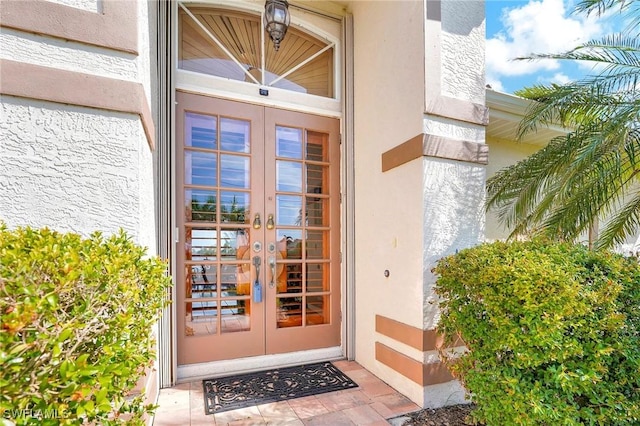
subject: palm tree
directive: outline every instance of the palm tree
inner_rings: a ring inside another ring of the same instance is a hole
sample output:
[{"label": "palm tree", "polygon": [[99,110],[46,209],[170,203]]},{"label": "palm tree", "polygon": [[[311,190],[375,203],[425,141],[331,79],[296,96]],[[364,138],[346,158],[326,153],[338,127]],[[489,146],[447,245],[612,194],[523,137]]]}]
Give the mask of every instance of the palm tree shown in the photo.
[{"label": "palm tree", "polygon": [[[540,54],[518,59],[534,60],[547,58],[591,62],[598,65],[599,73],[565,85],[533,86],[515,94],[535,101],[525,115],[518,130],[519,137],[536,130],[539,125],[560,124],[569,130],[567,134],[553,139],[539,152],[512,166],[500,171],[487,182],[487,209],[495,209],[500,220],[512,231],[511,236],[539,234],[570,241],[589,231],[591,245],[597,248],[608,248],[620,243],[640,229],[640,43],[638,31],[640,20],[640,2],[625,0],[586,0],[576,6],[576,12],[601,14],[618,7],[621,13],[630,18],[631,26],[624,32],[588,42],[562,54]],[[603,228],[598,231],[598,222],[603,222]]]}]

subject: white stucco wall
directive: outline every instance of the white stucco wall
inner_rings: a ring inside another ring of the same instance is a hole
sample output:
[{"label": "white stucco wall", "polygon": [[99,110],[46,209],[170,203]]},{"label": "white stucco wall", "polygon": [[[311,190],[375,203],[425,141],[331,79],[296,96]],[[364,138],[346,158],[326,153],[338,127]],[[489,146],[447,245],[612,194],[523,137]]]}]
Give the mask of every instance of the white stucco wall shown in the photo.
[{"label": "white stucco wall", "polygon": [[86,235],[97,229],[111,234],[122,227],[138,241],[145,240],[145,245],[154,247],[153,241],[149,241],[149,230],[142,229],[153,215],[153,194],[147,190],[152,179],[150,153],[138,115],[106,113],[91,109],[5,96],[1,105],[0,138],[3,142],[0,147],[0,217],[9,227],[29,225],[35,227],[45,226],[63,231],[71,231]]},{"label": "white stucco wall", "polygon": [[[97,230],[112,234],[122,227],[140,244],[146,246],[152,254],[156,251],[152,153],[138,115],[61,104],[33,99],[3,96],[0,113],[0,217],[10,227],[27,225],[38,227],[45,226],[63,231],[71,231],[86,235]],[[144,1],[136,1],[139,54],[127,53],[77,42],[5,28],[0,31],[0,58],[13,61],[143,84],[149,104],[151,91],[151,63],[148,24],[148,4]],[[58,0],[54,3],[102,14],[101,2],[94,0]]]},{"label": "white stucco wall", "polygon": [[441,49],[442,71],[441,85],[442,94],[456,98],[467,100],[484,105],[485,91],[484,67],[485,57],[485,2],[477,0],[444,0],[441,7],[442,21]]}]

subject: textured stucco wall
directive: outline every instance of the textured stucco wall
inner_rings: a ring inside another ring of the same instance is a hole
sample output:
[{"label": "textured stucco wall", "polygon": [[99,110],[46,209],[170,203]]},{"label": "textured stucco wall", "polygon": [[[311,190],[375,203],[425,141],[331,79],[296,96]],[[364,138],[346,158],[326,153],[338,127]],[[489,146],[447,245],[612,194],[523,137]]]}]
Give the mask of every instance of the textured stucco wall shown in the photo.
[{"label": "textured stucco wall", "polygon": [[97,229],[111,233],[122,227],[139,241],[148,238],[141,230],[143,211],[153,209],[153,200],[145,189],[152,177],[149,170],[151,166],[150,154],[138,116],[124,114],[104,113],[91,109],[3,96],[0,126],[0,171],[0,216],[9,226],[28,225],[36,227],[46,226],[60,230],[77,232],[86,235]]},{"label": "textured stucco wall", "polygon": [[485,10],[484,1],[478,0],[443,0],[442,5],[442,16],[441,55],[442,65],[441,74],[442,94],[453,97],[483,104],[485,96],[485,80],[484,73],[485,51],[484,47],[485,41]]},{"label": "textured stucco wall", "polygon": [[[0,218],[10,226],[30,225],[36,227],[44,226],[87,235],[96,230],[112,233],[122,227],[139,243],[149,248],[149,253],[155,253],[155,232],[152,153],[138,115],[122,113],[10,96],[2,96],[0,125]],[[148,103],[151,91],[150,59],[147,1],[128,0],[112,3],[116,6],[135,4],[138,21],[137,41],[140,54],[128,53],[59,38],[6,28],[0,32],[0,58],[13,61],[143,84]],[[57,0],[61,8],[69,7],[95,13],[102,13],[101,2],[94,0]]]},{"label": "textured stucco wall", "polygon": [[[437,325],[439,319],[438,298],[434,291],[436,277],[431,271],[439,259],[460,249],[476,245],[484,240],[484,210],[486,166],[469,162],[429,157],[424,157],[423,162],[423,257],[422,261],[423,301],[422,329],[433,330]],[[481,108],[485,101],[484,62],[484,46],[485,30],[484,1],[443,0],[440,4],[440,22],[427,20],[427,49],[439,55],[439,69],[428,71],[426,105],[437,103],[439,99],[453,99],[468,108]],[[458,113],[451,105],[449,109],[432,114],[428,112],[424,115],[424,132],[429,134],[453,140],[485,144],[485,126],[479,122],[472,122]],[[465,392],[457,380],[424,387],[422,406],[435,407],[465,402]],[[425,363],[438,363],[435,351],[425,352]],[[429,46],[429,37],[439,36],[440,45],[435,48]]]}]

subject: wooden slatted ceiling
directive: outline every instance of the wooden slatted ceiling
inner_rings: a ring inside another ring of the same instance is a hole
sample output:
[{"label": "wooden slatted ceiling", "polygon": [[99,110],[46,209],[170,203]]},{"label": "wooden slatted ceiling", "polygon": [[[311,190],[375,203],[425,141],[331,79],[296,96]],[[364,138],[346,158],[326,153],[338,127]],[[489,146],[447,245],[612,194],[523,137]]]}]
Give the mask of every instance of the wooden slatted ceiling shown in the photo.
[{"label": "wooden slatted ceiling", "polygon": [[[230,11],[225,11],[207,8],[189,8],[191,12],[208,31],[215,35],[218,39],[234,56],[237,60],[250,68],[261,69],[261,56],[260,47],[262,26],[260,16]],[[179,39],[181,67],[192,71],[221,76],[236,75],[238,79],[245,79],[241,71],[191,17],[181,10]],[[274,50],[266,33],[266,70],[276,76],[271,81],[325,48],[327,44],[295,28],[289,28],[278,52]],[[333,48],[329,50],[285,78],[286,80],[302,87],[308,93],[324,96],[332,96]],[[220,59],[214,63],[206,59]],[[275,86],[290,87],[282,84]]]}]

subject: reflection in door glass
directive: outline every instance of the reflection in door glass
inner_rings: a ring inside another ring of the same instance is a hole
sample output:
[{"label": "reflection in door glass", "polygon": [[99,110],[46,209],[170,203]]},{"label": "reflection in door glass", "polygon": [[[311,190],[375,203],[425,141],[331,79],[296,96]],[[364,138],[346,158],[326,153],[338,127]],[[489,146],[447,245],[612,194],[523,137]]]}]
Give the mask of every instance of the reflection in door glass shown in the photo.
[{"label": "reflection in door glass", "polygon": [[276,195],[276,225],[293,226],[301,226],[302,218],[302,196],[286,195]]},{"label": "reflection in door glass", "polygon": [[186,242],[186,260],[215,260],[217,256],[217,249],[218,245],[217,238],[217,231],[214,229],[186,227]]},{"label": "reflection in door glass", "polygon": [[221,333],[230,333],[250,330],[250,307],[251,301],[246,299],[233,299],[229,300],[221,300]]},{"label": "reflection in door glass", "polygon": [[228,191],[221,191],[220,198],[221,196],[221,221],[224,223],[244,223],[248,222],[248,216],[250,212],[250,196],[248,192]]},{"label": "reflection in door glass", "polygon": [[210,334],[217,334],[217,302],[213,301],[195,301],[195,302],[186,302],[186,324],[185,335],[190,336]]},{"label": "reflection in door glass", "polygon": [[250,133],[249,135],[250,124],[248,121],[226,118],[220,118],[221,136],[221,150],[234,152],[249,153],[250,149]]},{"label": "reflection in door glass", "polygon": [[302,159],[302,130],[300,129],[276,126],[276,156],[295,159]]},{"label": "reflection in door glass", "polygon": [[276,299],[277,311],[277,327],[282,328],[293,327],[302,325],[302,297],[280,297]]},{"label": "reflection in door glass", "polygon": [[218,294],[217,291],[217,269],[215,265],[203,263],[191,264],[185,265],[187,281],[185,298],[216,298]]},{"label": "reflection in door glass", "polygon": [[215,116],[204,115],[187,112],[185,115],[185,129],[186,133],[185,138],[185,145],[191,147],[211,149],[216,149],[217,145],[216,123],[217,119]]},{"label": "reflection in door glass", "polygon": [[221,154],[221,167],[221,187],[249,189],[249,158],[245,156],[232,155],[226,154]]},{"label": "reflection in door glass", "polygon": [[321,292],[329,290],[329,285],[328,278],[329,276],[328,271],[329,263],[316,263],[318,264],[306,263],[306,271],[305,288],[307,292]]},{"label": "reflection in door glass", "polygon": [[329,237],[329,231],[318,231],[308,230],[306,233],[306,239],[305,243],[306,257],[309,259],[324,259],[329,257],[329,249],[328,245]]},{"label": "reflection in door glass", "polygon": [[214,222],[217,220],[216,215],[217,202],[216,191],[201,190],[195,189],[185,189],[185,220],[188,222],[194,221],[203,222]]},{"label": "reflection in door glass", "polygon": [[186,151],[184,156],[185,162],[185,184],[215,186],[217,181],[217,163],[215,154],[191,151]]},{"label": "reflection in door glass", "polygon": [[311,197],[305,197],[306,203],[306,225],[312,227],[329,226],[329,198]]},{"label": "reflection in door glass", "polygon": [[307,131],[306,156],[307,160],[320,162],[327,161],[327,155],[328,153],[326,149],[327,144],[328,136],[327,134],[311,131]]},{"label": "reflection in door glass", "polygon": [[328,323],[329,313],[329,305],[327,296],[307,296],[306,299],[306,325],[313,325],[324,324]]},{"label": "reflection in door glass", "polygon": [[309,193],[321,194],[325,192],[328,186],[325,182],[326,177],[328,174],[328,168],[329,167],[315,164],[306,164],[306,192]]},{"label": "reflection in door glass", "polygon": [[298,162],[285,161],[281,160],[276,160],[276,191],[295,192],[299,193],[302,192],[302,164]]}]

